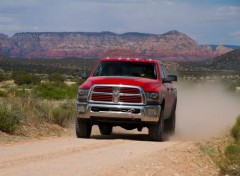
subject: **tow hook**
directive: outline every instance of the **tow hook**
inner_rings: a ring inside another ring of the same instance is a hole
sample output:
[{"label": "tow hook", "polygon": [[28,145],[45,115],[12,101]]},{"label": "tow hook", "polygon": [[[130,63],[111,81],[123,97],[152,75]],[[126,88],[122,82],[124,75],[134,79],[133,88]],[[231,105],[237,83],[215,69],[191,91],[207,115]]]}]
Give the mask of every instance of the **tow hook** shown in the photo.
[{"label": "tow hook", "polygon": [[132,108],[133,109],[128,110],[128,113],[129,111],[132,115],[132,119],[133,121],[137,119],[134,118],[134,113],[136,113],[136,110]]}]

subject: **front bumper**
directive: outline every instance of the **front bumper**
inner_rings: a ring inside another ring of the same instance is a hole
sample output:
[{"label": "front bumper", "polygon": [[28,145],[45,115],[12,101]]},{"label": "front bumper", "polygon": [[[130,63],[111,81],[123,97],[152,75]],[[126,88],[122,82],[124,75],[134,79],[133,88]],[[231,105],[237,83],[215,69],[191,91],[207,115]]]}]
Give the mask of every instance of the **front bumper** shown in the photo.
[{"label": "front bumper", "polygon": [[77,118],[87,119],[94,118],[113,118],[134,119],[138,119],[142,121],[143,122],[156,122],[159,120],[160,116],[161,106],[159,105],[124,105],[104,104],[91,103],[81,102],[77,101]]}]

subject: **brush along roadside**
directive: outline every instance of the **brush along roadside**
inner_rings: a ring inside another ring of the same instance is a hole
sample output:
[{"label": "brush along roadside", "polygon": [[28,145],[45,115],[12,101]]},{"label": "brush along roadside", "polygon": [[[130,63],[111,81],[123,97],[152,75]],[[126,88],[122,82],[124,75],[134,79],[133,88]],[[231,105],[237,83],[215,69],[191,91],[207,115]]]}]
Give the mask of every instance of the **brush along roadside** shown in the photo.
[{"label": "brush along roadside", "polygon": [[[8,134],[15,135],[30,136],[35,135],[31,134],[33,133],[37,134],[34,136],[40,136],[48,135],[52,131],[58,135],[61,135],[57,131],[62,131],[69,123],[74,117],[75,101],[73,100],[47,100],[28,98],[2,98],[0,102],[0,131]],[[44,128],[46,130],[40,130]]]},{"label": "brush along roadside", "polygon": [[202,152],[208,154],[211,158],[216,164],[219,168],[219,170],[221,175],[234,175],[239,176],[240,174],[240,116],[238,116],[236,121],[234,125],[228,132],[224,137],[212,140],[200,145],[200,150],[201,148]]}]

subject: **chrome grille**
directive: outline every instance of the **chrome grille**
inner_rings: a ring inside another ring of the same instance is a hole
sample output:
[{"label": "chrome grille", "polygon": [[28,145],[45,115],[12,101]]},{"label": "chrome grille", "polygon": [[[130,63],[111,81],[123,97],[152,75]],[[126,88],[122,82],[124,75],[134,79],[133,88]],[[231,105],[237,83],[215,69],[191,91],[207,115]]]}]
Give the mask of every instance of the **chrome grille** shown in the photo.
[{"label": "chrome grille", "polygon": [[101,103],[101,102],[105,103],[118,104],[143,104],[144,101],[143,92],[141,88],[136,86],[115,85],[114,85],[94,85],[91,89],[89,97],[89,101],[92,102]]}]

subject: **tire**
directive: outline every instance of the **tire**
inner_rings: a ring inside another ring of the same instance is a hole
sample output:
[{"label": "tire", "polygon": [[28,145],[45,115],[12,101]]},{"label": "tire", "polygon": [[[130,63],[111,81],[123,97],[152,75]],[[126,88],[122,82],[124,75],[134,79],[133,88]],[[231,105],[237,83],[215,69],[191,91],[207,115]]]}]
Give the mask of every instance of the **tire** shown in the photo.
[{"label": "tire", "polygon": [[156,141],[161,141],[161,142],[165,141],[167,137],[165,132],[164,129],[164,124],[163,109],[162,109],[160,114],[160,118],[158,122],[156,124],[152,125],[149,126],[149,136],[151,140]]},{"label": "tire", "polygon": [[175,134],[176,118],[176,102],[175,102],[172,110],[170,118],[165,120],[165,130],[168,134],[173,135]]},{"label": "tire", "polygon": [[108,125],[99,125],[99,129],[101,134],[104,135],[111,135],[113,127]]},{"label": "tire", "polygon": [[174,111],[171,115],[171,117],[169,119],[165,120],[165,130],[168,134],[173,135],[175,134],[175,130],[176,118],[176,112]]},{"label": "tire", "polygon": [[89,121],[76,118],[76,134],[77,138],[89,138],[91,134],[92,126]]}]

